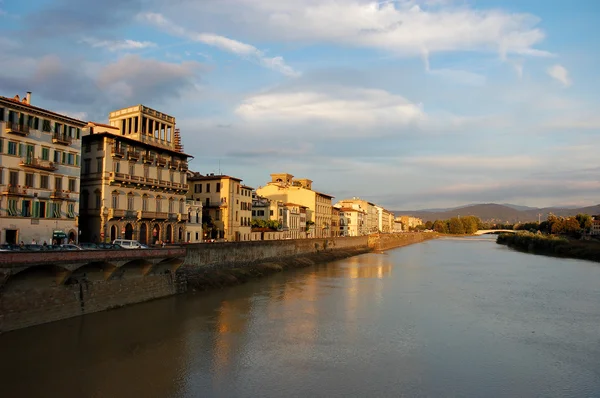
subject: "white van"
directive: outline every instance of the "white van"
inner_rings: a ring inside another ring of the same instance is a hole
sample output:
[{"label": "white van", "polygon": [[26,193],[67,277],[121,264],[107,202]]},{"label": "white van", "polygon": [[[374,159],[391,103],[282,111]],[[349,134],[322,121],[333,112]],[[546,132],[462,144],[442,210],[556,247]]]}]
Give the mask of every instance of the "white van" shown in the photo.
[{"label": "white van", "polygon": [[123,249],[138,249],[142,248],[141,243],[135,240],[117,239],[112,242],[114,244],[120,245]]}]

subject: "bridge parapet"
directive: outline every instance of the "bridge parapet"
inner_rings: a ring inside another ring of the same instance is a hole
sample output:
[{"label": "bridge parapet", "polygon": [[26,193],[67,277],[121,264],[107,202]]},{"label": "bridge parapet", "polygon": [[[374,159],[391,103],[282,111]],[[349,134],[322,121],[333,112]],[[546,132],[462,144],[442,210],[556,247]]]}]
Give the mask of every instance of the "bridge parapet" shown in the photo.
[{"label": "bridge parapet", "polygon": [[494,230],[479,230],[474,233],[474,235],[480,235],[496,233],[514,233],[518,232],[514,230],[501,229],[498,229]]}]

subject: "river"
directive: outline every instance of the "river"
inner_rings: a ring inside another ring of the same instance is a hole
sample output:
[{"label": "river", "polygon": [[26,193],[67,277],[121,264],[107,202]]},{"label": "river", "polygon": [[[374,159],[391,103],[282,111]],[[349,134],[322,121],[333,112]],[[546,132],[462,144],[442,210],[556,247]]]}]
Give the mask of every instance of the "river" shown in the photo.
[{"label": "river", "polygon": [[401,397],[600,397],[600,263],[522,254],[495,243],[494,237],[458,239],[439,239],[381,253],[371,253],[324,265],[283,273],[236,287],[169,298],[24,329],[0,335],[0,387],[4,397]]}]

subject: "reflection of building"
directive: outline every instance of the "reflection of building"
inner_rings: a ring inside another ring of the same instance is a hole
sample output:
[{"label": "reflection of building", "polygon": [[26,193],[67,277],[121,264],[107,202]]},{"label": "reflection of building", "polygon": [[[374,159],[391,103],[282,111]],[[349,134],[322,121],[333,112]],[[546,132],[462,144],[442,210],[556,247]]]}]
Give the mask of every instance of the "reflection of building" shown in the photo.
[{"label": "reflection of building", "polygon": [[205,222],[214,224],[216,235],[208,238],[224,238],[230,241],[246,241],[251,240],[252,200],[252,192],[253,188],[243,185],[241,179],[224,175],[217,175],[211,174],[205,176],[195,172],[189,179],[190,187],[187,198],[202,202],[203,206],[203,217]]},{"label": "reflection of building", "polygon": [[284,173],[279,174],[271,174],[272,181],[265,186],[257,189],[257,195],[268,198],[273,201],[281,201],[285,203],[292,203],[301,205],[306,207],[306,221],[313,224],[308,231],[308,237],[327,237],[331,236],[332,196],[312,190],[312,181],[308,179],[294,179],[292,175]]},{"label": "reflection of building", "polygon": [[368,234],[375,233],[379,232],[379,218],[378,211],[376,207],[373,203],[355,197],[351,199],[346,199],[339,201],[336,205],[346,208],[352,208],[364,211],[366,213],[366,217],[364,220],[364,234]]},{"label": "reflection of building", "polygon": [[31,92],[21,100],[18,95],[13,98],[0,97],[0,241],[4,243],[17,243],[21,241],[29,244],[34,239],[40,243],[56,239],[58,243],[66,243],[67,239],[77,240],[78,230],[77,222],[79,211],[81,137],[81,128],[85,126],[85,122],[40,108],[31,105]]},{"label": "reflection of building", "polygon": [[188,155],[183,153],[179,133],[175,128],[175,118],[141,105],[110,112],[108,125],[89,122],[83,138],[82,193],[80,208],[82,216],[82,240],[113,240],[118,238],[138,240],[143,243],[168,242],[182,242],[186,240],[185,225],[188,214],[186,210],[185,195],[188,189],[186,177]]}]

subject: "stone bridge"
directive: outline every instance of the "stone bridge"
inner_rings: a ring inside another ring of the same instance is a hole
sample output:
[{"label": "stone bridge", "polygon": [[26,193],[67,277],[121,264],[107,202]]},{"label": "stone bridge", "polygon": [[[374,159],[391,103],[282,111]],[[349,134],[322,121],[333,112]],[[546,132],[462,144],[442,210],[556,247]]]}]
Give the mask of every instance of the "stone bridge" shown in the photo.
[{"label": "stone bridge", "polygon": [[503,233],[515,233],[517,232],[513,230],[501,229],[497,229],[495,230],[479,230],[474,233],[474,235],[482,235],[486,234]]},{"label": "stone bridge", "polygon": [[52,278],[57,285],[62,285],[71,280],[104,281],[134,277],[141,277],[152,274],[174,273],[184,262],[186,254],[186,248],[166,248],[168,249],[118,250],[50,251],[38,252],[6,252],[0,253],[0,287],[20,280],[43,276]]}]

